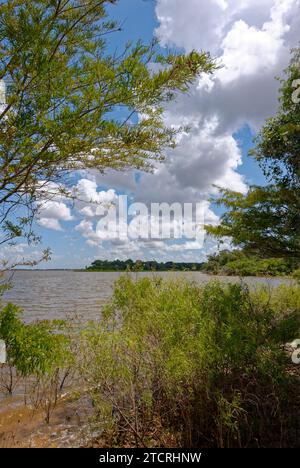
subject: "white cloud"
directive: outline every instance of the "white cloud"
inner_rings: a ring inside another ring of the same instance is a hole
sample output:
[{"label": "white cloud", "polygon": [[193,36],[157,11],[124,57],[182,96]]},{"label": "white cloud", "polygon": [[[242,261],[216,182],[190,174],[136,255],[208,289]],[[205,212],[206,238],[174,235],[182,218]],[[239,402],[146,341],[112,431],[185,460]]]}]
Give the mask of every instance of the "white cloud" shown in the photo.
[{"label": "white cloud", "polygon": [[70,221],[74,218],[71,213],[70,207],[65,204],[66,203],[51,200],[47,200],[47,201],[40,203],[39,210],[39,215],[38,224],[43,227],[50,229],[57,230],[62,230],[62,225],[61,227],[60,221]]},{"label": "white cloud", "polygon": [[70,208],[65,204],[61,202],[49,201],[47,201],[41,206],[40,211],[41,217],[45,218],[56,219],[67,221],[73,220],[72,219],[72,217]]},{"label": "white cloud", "polygon": [[74,194],[76,197],[76,207],[79,212],[84,216],[91,218],[103,214],[103,209],[107,208],[116,202],[117,196],[115,190],[110,189],[106,191],[104,190],[98,192],[96,179],[91,173],[90,175],[91,178],[82,178],[73,189]]},{"label": "white cloud", "polygon": [[97,192],[97,184],[95,180],[88,179],[82,178],[78,183],[75,188],[75,193],[79,200],[82,200],[83,202],[87,202],[95,204],[109,203],[114,201],[116,195],[114,190],[103,191]]},{"label": "white cloud", "polygon": [[87,238],[91,238],[94,237],[93,223],[90,221],[86,220],[82,220],[75,228],[75,230],[81,233],[83,237]]},{"label": "white cloud", "polygon": [[38,224],[42,227],[49,229],[58,231],[62,231],[63,230],[61,225],[57,219],[45,218],[41,218],[38,220]]},{"label": "white cloud", "polygon": [[[224,67],[208,79],[200,80],[200,85],[191,91],[191,97],[179,97],[177,104],[172,106],[173,114],[192,116],[200,121],[204,118],[219,117],[219,131],[228,130],[232,133],[245,123],[257,129],[266,118],[274,113],[277,103],[278,82],[273,78],[281,73],[288,63],[291,47],[296,46],[299,40],[300,8],[300,0],[227,0],[227,9],[223,9],[214,1],[203,2],[196,0],[157,0],[157,13],[161,23],[157,31],[164,44],[174,44],[188,51],[193,48],[209,50]],[[167,20],[164,19],[167,11]]]},{"label": "white cloud", "polygon": [[270,28],[274,34],[281,34],[282,25],[286,28],[287,24],[291,24],[297,12],[298,0],[209,0],[205,1],[197,0],[157,0],[156,13],[160,24],[156,32],[163,45],[174,45],[183,48],[187,51],[198,49],[209,50],[214,55],[220,55],[222,41],[235,22],[241,20],[251,26],[260,29],[271,20]]}]

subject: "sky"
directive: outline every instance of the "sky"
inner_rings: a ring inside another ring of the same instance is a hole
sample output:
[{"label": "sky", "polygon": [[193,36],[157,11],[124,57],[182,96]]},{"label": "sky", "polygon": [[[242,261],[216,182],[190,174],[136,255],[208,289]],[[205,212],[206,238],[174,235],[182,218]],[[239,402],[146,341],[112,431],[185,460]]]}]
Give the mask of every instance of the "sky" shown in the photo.
[{"label": "sky", "polygon": [[209,203],[209,199],[216,194],[216,185],[245,193],[250,185],[265,184],[262,172],[248,153],[253,144],[253,138],[268,117],[275,113],[278,105],[278,82],[274,77],[281,76],[289,61],[291,48],[299,45],[300,0],[120,0],[118,4],[110,7],[110,14],[123,23],[123,31],[111,38],[110,47],[119,46],[129,40],[135,41],[141,39],[148,43],[154,36],[159,39],[161,48],[170,47],[189,53],[192,49],[209,51],[223,66],[211,76],[201,76],[186,95],[180,95],[167,107],[164,115],[165,123],[171,126],[189,125],[190,131],[179,136],[176,149],[167,151],[165,162],[157,166],[153,174],[132,172],[124,173],[110,171],[104,175],[94,172],[79,173],[75,183],[82,201],[72,206],[64,199],[54,200],[43,205],[37,225],[37,231],[42,237],[42,244],[30,249],[22,242],[9,253],[17,258],[28,255],[38,258],[43,247],[50,247],[52,251],[51,261],[38,267],[45,268],[80,268],[90,264],[94,259],[131,259],[200,262],[208,255],[217,251],[219,245],[212,239],[206,238],[204,244],[187,239],[175,240],[116,239],[101,235],[98,223],[101,218],[94,204],[88,203],[93,200],[100,204],[114,203],[118,194],[127,194],[131,202],[145,203],[148,207],[153,202],[200,203],[204,211],[206,223],[217,223],[222,211]]}]

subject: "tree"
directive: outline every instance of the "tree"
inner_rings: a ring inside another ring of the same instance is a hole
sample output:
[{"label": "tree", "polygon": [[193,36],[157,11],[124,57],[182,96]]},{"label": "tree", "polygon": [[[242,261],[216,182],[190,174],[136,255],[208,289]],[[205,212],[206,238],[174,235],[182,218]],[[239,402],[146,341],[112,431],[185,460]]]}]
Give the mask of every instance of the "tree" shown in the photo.
[{"label": "tree", "polygon": [[[185,92],[200,72],[212,72],[216,66],[208,54],[194,51],[185,56],[173,53],[158,55],[156,42],[144,46],[141,42],[134,45],[128,44],[122,52],[112,50],[108,40],[111,34],[120,30],[120,25],[107,16],[107,6],[118,2],[113,0],[11,0],[0,3],[0,83],[6,83],[6,102],[0,106],[0,217],[3,232],[1,242],[13,241],[17,237],[27,235],[29,240],[36,240],[31,228],[39,197],[53,197],[53,189],[69,193],[66,188],[68,176],[75,171],[85,169],[96,169],[102,172],[107,168],[121,169],[132,167],[143,170],[150,170],[154,162],[162,160],[165,148],[174,145],[175,130],[165,127],[163,120],[164,105],[173,98],[177,92]],[[17,216],[16,210],[21,208],[22,215]]]},{"label": "tree", "polygon": [[268,120],[262,129],[256,140],[256,146],[251,153],[259,163],[263,169],[266,176],[281,187],[294,188],[299,190],[300,166],[300,63],[300,48],[293,51],[291,61],[288,68],[285,72],[286,76],[281,82],[280,96],[279,98],[280,106],[276,115]]},{"label": "tree", "polygon": [[243,247],[246,252],[254,253],[264,257],[282,257],[295,260],[296,264],[300,259],[300,119],[300,99],[296,99],[295,88],[298,82],[300,89],[300,50],[298,49],[293,52],[292,60],[288,68],[280,90],[280,105],[277,114],[266,122],[256,140],[256,147],[250,154],[256,158],[270,185],[263,187],[252,186],[246,195],[228,190],[220,189],[221,196],[217,200],[217,204],[223,205],[228,209],[221,218],[221,223],[217,226],[206,226],[207,232],[219,238],[226,236],[232,239],[233,245]]}]

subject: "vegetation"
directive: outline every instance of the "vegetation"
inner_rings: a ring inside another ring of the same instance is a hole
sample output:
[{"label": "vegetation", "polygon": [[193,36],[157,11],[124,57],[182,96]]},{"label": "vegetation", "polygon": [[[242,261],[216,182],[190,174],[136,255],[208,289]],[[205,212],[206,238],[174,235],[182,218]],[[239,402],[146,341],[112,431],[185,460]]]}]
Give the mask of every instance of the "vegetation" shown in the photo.
[{"label": "vegetation", "polygon": [[116,283],[113,297],[101,313],[101,321],[82,323],[81,330],[76,332],[63,321],[45,321],[25,324],[20,309],[10,304],[2,308],[0,315],[0,338],[6,342],[8,354],[8,367],[1,370],[0,381],[3,391],[13,393],[17,384],[23,383],[25,403],[35,409],[42,408],[48,423],[65,384],[78,384],[78,394],[88,395],[92,401],[94,416],[90,422],[92,431],[97,427],[103,430],[97,446],[170,447],[297,447],[297,424],[299,420],[300,390],[299,370],[284,346],[300,336],[300,286],[283,285],[271,291],[266,287],[250,290],[243,283],[223,285],[217,281],[201,286],[185,281],[164,281],[158,277],[147,277],[134,281],[131,275],[124,275]]},{"label": "vegetation", "polygon": [[299,263],[290,259],[271,258],[263,259],[257,256],[248,254],[241,250],[227,251],[229,250],[224,250],[219,253],[209,256],[207,262],[202,266],[203,271],[212,274],[217,275],[252,276],[280,276],[297,275],[297,268]]},{"label": "vegetation", "polygon": [[122,27],[107,16],[107,6],[116,4],[117,0],[16,0],[1,2],[0,17],[0,83],[6,82],[6,102],[0,106],[0,220],[2,232],[1,243],[9,242],[24,235],[31,241],[38,241],[32,230],[32,221],[41,201],[62,195],[75,198],[76,194],[67,189],[72,171],[87,169],[97,169],[103,172],[107,168],[123,169],[129,167],[150,170],[154,161],[162,160],[165,148],[174,146],[176,131],[165,126],[162,117],[165,103],[173,99],[177,92],[186,92],[189,86],[201,72],[210,73],[216,68],[208,54],[194,51],[185,56],[178,54],[159,55],[155,41],[148,46],[141,43],[127,45],[123,50],[114,50],[109,41],[111,34],[119,32]]},{"label": "vegetation", "polygon": [[62,321],[42,321],[30,324],[24,324],[21,317],[22,313],[20,309],[12,304],[8,304],[0,312],[0,338],[6,343],[8,364],[8,372],[1,376],[0,386],[11,395],[16,385],[22,380],[25,384],[26,391],[24,397],[35,407],[44,407],[46,421],[49,422],[50,415],[57,402],[59,391],[61,391],[65,383],[71,367],[74,363],[70,341],[66,333],[66,323]]},{"label": "vegetation", "polygon": [[80,373],[89,386],[96,412],[94,421],[105,430],[99,446],[172,447],[248,447],[294,446],[298,445],[296,429],[299,418],[299,381],[290,360],[281,345],[300,336],[300,290],[295,286],[282,286],[270,293],[267,288],[251,291],[243,284],[222,285],[216,281],[201,287],[187,282],[165,282],[158,278],[143,278],[136,282],[124,275],[116,284],[113,299],[103,312],[101,322],[92,324],[82,332],[82,359]]},{"label": "vegetation", "polygon": [[202,263],[188,263],[180,262],[182,263],[171,262],[143,261],[139,260],[135,262],[129,259],[125,261],[117,260],[112,261],[102,260],[97,260],[92,263],[90,267],[86,267],[86,271],[200,271],[202,267]]},{"label": "vegetation", "polygon": [[226,207],[228,211],[222,216],[220,226],[207,226],[207,231],[221,239],[225,236],[231,238],[234,245],[239,246],[248,252],[263,258],[283,258],[299,260],[300,256],[300,150],[300,130],[299,126],[300,116],[300,103],[298,99],[293,99],[295,92],[294,83],[299,76],[300,49],[293,51],[292,61],[286,73],[286,79],[282,81],[279,110],[275,116],[267,121],[256,140],[256,147],[252,154],[258,162],[269,182],[266,187],[251,187],[246,195],[227,190],[221,190],[221,195],[217,203]]},{"label": "vegetation", "polygon": [[254,255],[250,255],[241,250],[228,251],[224,250],[217,254],[210,255],[205,263],[170,262],[144,261],[139,260],[135,262],[130,259],[125,261],[117,260],[112,261],[102,260],[97,260],[84,270],[97,272],[130,271],[136,272],[141,271],[199,271],[206,273],[217,275],[240,276],[288,276],[293,275],[297,276],[297,270],[299,265],[298,261],[291,259],[270,258],[264,259]]}]

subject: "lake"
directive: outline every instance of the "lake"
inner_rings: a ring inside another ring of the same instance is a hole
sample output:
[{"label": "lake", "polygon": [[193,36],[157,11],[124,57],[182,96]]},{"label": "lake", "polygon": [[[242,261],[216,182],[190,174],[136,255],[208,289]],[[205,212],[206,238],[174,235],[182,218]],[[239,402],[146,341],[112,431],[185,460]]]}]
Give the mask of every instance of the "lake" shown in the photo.
[{"label": "lake", "polygon": [[[84,272],[52,270],[26,271],[14,271],[12,278],[13,288],[4,294],[3,301],[15,303],[24,309],[24,317],[27,322],[37,319],[52,319],[75,318],[95,319],[100,316],[101,308],[111,296],[114,282],[124,273],[110,272]],[[165,278],[183,278],[200,283],[206,283],[215,277],[198,272],[171,272],[145,273],[131,273],[135,277],[159,275]],[[292,281],[279,278],[247,278],[245,281],[252,286],[259,284],[267,284],[275,286],[283,282]],[[240,278],[218,277],[216,279],[227,281],[240,281]]]}]

